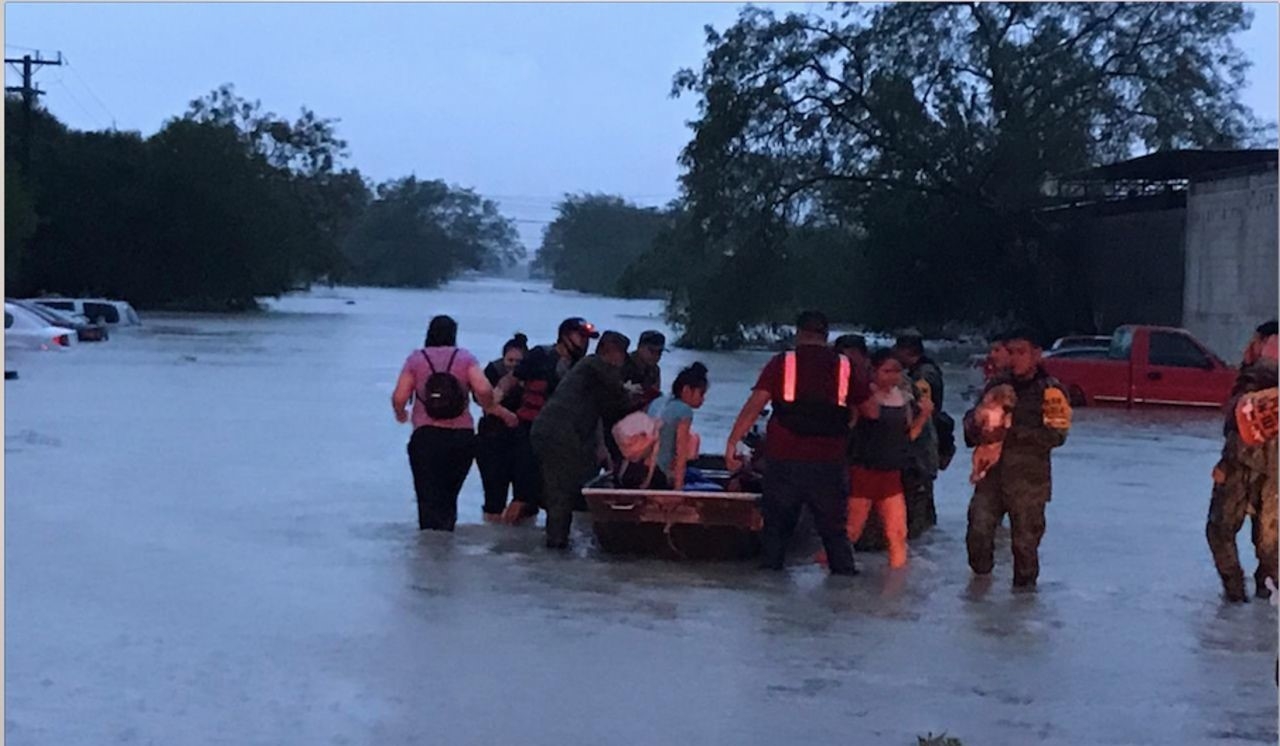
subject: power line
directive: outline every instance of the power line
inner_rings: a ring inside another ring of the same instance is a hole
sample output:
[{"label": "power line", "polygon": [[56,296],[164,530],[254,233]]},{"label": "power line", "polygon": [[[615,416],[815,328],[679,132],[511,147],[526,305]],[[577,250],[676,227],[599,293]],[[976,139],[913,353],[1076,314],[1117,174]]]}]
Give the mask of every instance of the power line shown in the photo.
[{"label": "power line", "polygon": [[101,119],[99,115],[92,114],[80,101],[74,94],[68,85],[67,86],[61,77],[51,82],[61,87],[61,88],[67,95],[81,112],[87,117],[97,123],[101,123]]},{"label": "power line", "polygon": [[107,114],[110,119],[112,128],[114,129],[116,120],[114,113],[101,100],[78,72],[77,68],[66,61],[66,65],[73,75],[81,85],[89,94],[102,110]]}]

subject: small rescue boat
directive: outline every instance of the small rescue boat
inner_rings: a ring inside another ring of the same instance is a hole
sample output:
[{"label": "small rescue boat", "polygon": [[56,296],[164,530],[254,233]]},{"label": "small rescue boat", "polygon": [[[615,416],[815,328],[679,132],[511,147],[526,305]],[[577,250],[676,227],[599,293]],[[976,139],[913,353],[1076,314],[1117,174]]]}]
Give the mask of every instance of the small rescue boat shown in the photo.
[{"label": "small rescue boat", "polygon": [[752,491],[729,491],[731,476],[717,457],[705,456],[691,465],[710,467],[718,462],[719,468],[699,468],[702,479],[720,486],[725,491],[686,491],[618,488],[610,474],[601,475],[584,486],[582,493],[591,515],[594,532],[601,549],[607,553],[654,556],[672,559],[727,560],[751,558],[759,552],[759,536],[763,523],[759,505],[761,493]]}]

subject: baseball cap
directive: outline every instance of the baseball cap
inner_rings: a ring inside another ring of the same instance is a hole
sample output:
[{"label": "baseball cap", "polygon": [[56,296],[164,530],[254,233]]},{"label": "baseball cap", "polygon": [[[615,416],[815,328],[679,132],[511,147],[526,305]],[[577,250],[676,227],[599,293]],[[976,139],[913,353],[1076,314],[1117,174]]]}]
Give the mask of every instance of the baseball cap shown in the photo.
[{"label": "baseball cap", "polygon": [[599,338],[601,335],[591,323],[580,317],[570,317],[561,322],[558,331],[558,335],[562,336],[567,333],[575,331],[581,332],[591,338]]},{"label": "baseball cap", "polygon": [[665,335],[658,331],[654,330],[646,330],[640,334],[638,346],[654,346],[665,350]]},{"label": "baseball cap", "polygon": [[603,333],[603,335],[596,334],[599,338],[596,347],[597,354],[602,347],[616,347],[624,352],[630,347],[630,338],[619,332],[610,330]]}]

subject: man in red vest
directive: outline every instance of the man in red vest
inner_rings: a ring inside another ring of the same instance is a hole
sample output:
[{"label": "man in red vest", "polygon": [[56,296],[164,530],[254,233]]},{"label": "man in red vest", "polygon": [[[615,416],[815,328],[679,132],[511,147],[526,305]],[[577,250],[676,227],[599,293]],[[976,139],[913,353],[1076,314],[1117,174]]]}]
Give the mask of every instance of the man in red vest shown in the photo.
[{"label": "man in red vest", "polygon": [[765,442],[766,458],[762,504],[764,523],[762,540],[763,568],[782,570],[787,546],[796,528],[802,506],[808,506],[825,549],[831,574],[852,575],[857,573],[846,532],[848,482],[845,452],[853,408],[870,400],[869,381],[855,374],[848,358],[833,351],[827,344],[829,325],[825,315],[817,311],[803,311],[796,321],[795,349],[774,356],[763,369],[737,419],[726,444],[725,460],[728,470],[737,470],[741,464],[736,448],[767,404],[773,401],[773,412],[767,424]]}]

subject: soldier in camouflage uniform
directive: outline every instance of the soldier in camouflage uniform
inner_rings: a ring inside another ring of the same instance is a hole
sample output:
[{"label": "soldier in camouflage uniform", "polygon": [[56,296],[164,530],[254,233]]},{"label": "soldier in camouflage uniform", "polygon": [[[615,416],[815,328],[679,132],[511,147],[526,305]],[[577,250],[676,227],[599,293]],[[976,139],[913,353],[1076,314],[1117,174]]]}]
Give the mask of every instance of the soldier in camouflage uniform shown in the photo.
[{"label": "soldier in camouflage uniform", "polygon": [[1265,586],[1266,577],[1277,578],[1278,550],[1277,495],[1277,452],[1274,438],[1258,445],[1249,445],[1243,442],[1236,423],[1235,410],[1238,400],[1245,394],[1277,386],[1277,366],[1273,354],[1260,352],[1269,340],[1276,335],[1277,323],[1273,321],[1258,327],[1245,353],[1236,382],[1226,407],[1225,440],[1221,458],[1213,472],[1213,488],[1206,529],[1206,537],[1228,601],[1247,602],[1243,572],[1238,555],[1236,537],[1247,515],[1252,516],[1252,537],[1258,562],[1255,574],[1255,594],[1262,599],[1271,593]]},{"label": "soldier in camouflage uniform", "polygon": [[911,465],[903,471],[902,478],[908,514],[908,539],[915,539],[937,523],[934,487],[941,465],[938,420],[943,415],[944,383],[941,368],[925,354],[922,336],[916,333],[905,333],[895,341],[894,350],[914,387],[916,398],[930,397],[933,403],[935,415],[926,425],[924,430],[911,445]]},{"label": "soldier in camouflage uniform", "polygon": [[621,378],[621,370],[630,341],[624,334],[608,330],[599,339],[595,353],[582,359],[565,375],[533,423],[530,434],[531,444],[540,464],[544,491],[543,501],[546,512],[546,547],[556,549],[568,549],[573,510],[581,496],[582,485],[600,472],[600,451],[603,447],[601,428],[611,426],[627,412],[631,402]]},{"label": "soldier in camouflage uniform", "polygon": [[[1005,513],[1010,517],[1013,560],[1013,588],[1034,589],[1039,573],[1038,548],[1046,527],[1045,512],[1051,497],[1051,450],[1065,443],[1070,426],[1071,412],[1065,389],[1040,366],[1041,347],[1036,336],[1025,330],[1010,334],[1007,342],[1011,355],[1010,369],[986,384],[988,389],[1001,384],[1011,385],[1017,396],[1011,426],[1004,435],[1002,457],[977,484],[969,508],[966,541],[970,568],[978,575],[988,575],[994,566],[994,534]],[[983,434],[970,409],[964,419],[965,442],[971,447],[982,443]]]}]

